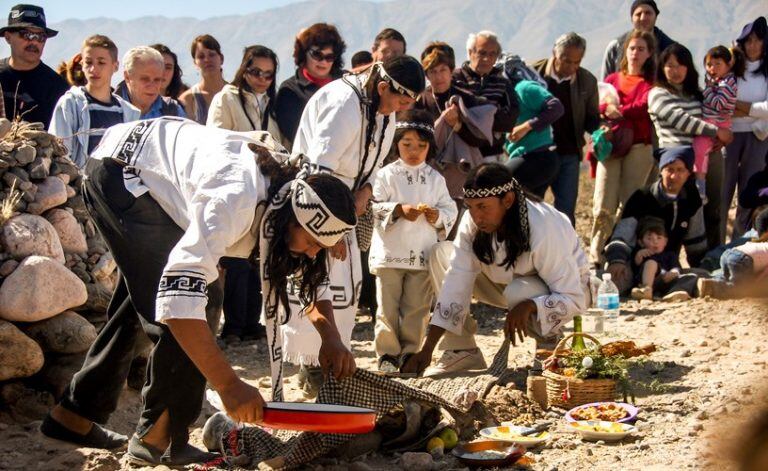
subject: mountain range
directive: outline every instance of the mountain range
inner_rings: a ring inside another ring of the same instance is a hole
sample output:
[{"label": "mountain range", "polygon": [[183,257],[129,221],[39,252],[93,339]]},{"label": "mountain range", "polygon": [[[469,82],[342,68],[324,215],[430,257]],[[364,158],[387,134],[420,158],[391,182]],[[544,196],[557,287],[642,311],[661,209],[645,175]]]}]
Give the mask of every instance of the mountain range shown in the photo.
[{"label": "mountain range", "polygon": [[[46,44],[43,60],[52,66],[76,53],[85,37],[95,33],[105,34],[115,41],[122,54],[131,47],[158,42],[166,44],[178,54],[186,83],[191,84],[199,80],[189,52],[190,41],[199,34],[210,33],[222,43],[225,78],[231,79],[240,61],[243,48],[248,45],[263,44],[275,50],[281,62],[278,79],[285,79],[294,72],[292,53],[294,37],[299,30],[316,22],[329,22],[338,27],[347,45],[346,65],[354,52],[369,48],[376,33],[387,26],[397,28],[407,39],[408,53],[417,57],[430,40],[443,40],[454,46],[458,62],[466,58],[465,42],[469,33],[487,29],[498,33],[505,51],[514,52],[531,61],[548,56],[553,42],[562,32],[575,31],[587,38],[588,48],[582,65],[598,75],[606,43],[630,28],[630,0],[397,0],[374,3],[360,0],[314,0],[244,15],[211,17],[205,19],[185,18],[182,11],[174,18],[153,16],[123,21],[116,18],[77,19],[73,18],[49,25],[61,33]],[[707,48],[719,44],[728,45],[746,23],[768,12],[767,0],[658,0],[660,13],[657,25],[673,38],[689,47],[697,61],[701,61]],[[9,47],[3,42],[0,51],[2,57],[9,55]],[[118,72],[113,81],[118,82],[123,74]],[[73,2],[73,16],[76,16],[76,2]]]}]

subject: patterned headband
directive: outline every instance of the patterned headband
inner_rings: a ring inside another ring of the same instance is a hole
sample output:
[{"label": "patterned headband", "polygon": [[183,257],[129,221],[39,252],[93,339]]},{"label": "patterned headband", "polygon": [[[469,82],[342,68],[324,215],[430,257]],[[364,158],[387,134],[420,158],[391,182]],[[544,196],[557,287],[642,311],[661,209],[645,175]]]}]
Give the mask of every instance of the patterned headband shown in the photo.
[{"label": "patterned headband", "polygon": [[354,228],[355,224],[348,224],[338,218],[330,211],[308,183],[300,178],[290,181],[291,202],[293,210],[299,223],[306,230],[322,245],[328,247],[334,246],[343,236]]},{"label": "patterned headband", "polygon": [[489,188],[483,188],[471,189],[463,188],[463,195],[465,199],[478,198],[483,198],[503,195],[511,191],[515,188],[515,181],[513,180],[508,183]]},{"label": "patterned headband", "polygon": [[415,122],[404,122],[396,122],[396,129],[417,129],[425,131],[434,134],[434,127],[430,125],[425,123]]},{"label": "patterned headband", "polygon": [[415,100],[418,98],[418,94],[402,85],[389,75],[383,66],[382,62],[378,62],[377,64],[379,68],[380,74],[382,78],[390,82],[391,86],[394,88],[397,93],[406,95]]}]

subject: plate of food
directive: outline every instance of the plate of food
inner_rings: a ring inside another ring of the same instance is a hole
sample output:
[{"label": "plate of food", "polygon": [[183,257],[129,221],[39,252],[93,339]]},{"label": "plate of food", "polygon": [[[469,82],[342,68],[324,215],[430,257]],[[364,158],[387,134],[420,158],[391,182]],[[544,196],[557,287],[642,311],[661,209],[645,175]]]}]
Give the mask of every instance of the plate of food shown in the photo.
[{"label": "plate of food", "polygon": [[570,427],[581,435],[583,439],[594,441],[600,440],[607,441],[616,441],[624,439],[629,434],[637,431],[636,427],[632,425],[618,422],[596,421],[576,421],[569,423]]},{"label": "plate of food", "polygon": [[508,466],[514,463],[523,456],[525,452],[525,448],[504,441],[494,440],[483,440],[458,445],[452,450],[452,454],[458,458],[464,464],[473,467],[480,467],[487,468]]},{"label": "plate of food", "polygon": [[565,417],[568,422],[581,421],[602,421],[626,423],[633,423],[636,419],[639,411],[638,408],[630,404],[618,402],[596,402],[577,406],[566,413]]},{"label": "plate of food", "polygon": [[508,425],[501,425],[503,426],[489,427],[485,428],[479,431],[481,436],[488,439],[501,441],[515,444],[525,448],[531,448],[540,445],[550,438],[549,432],[545,431],[536,432],[533,428],[527,427]]}]

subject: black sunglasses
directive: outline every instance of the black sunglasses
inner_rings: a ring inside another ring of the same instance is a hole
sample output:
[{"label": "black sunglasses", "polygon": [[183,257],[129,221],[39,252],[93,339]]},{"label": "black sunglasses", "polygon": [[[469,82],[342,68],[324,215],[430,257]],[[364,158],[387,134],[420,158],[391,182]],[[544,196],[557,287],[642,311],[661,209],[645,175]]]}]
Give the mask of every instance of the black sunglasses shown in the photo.
[{"label": "black sunglasses", "polygon": [[246,69],[246,73],[256,78],[262,78],[268,80],[272,79],[275,75],[275,71],[264,71],[256,67]]},{"label": "black sunglasses", "polygon": [[23,38],[28,41],[32,41],[45,42],[48,37],[45,32],[34,32],[24,29],[15,31]]},{"label": "black sunglasses", "polygon": [[323,54],[320,49],[313,48],[309,49],[308,53],[311,58],[317,61],[335,62],[336,57],[336,53]]}]

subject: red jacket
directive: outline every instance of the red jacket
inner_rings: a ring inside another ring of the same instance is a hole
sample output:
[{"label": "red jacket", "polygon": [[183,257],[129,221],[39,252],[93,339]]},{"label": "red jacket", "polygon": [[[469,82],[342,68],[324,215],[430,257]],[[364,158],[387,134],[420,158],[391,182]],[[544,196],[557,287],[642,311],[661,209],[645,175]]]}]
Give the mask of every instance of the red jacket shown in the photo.
[{"label": "red jacket", "polygon": [[[607,76],[604,81],[614,86],[618,92],[621,104],[619,110],[627,121],[631,121],[634,134],[634,144],[642,143],[647,144],[652,144],[652,125],[648,110],[648,95],[653,85],[645,80],[640,81],[631,94],[625,94],[620,90],[619,83],[619,76],[621,72],[616,72]],[[601,114],[605,108],[601,105]]]}]

